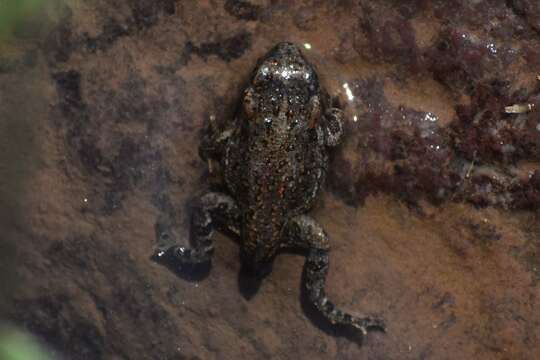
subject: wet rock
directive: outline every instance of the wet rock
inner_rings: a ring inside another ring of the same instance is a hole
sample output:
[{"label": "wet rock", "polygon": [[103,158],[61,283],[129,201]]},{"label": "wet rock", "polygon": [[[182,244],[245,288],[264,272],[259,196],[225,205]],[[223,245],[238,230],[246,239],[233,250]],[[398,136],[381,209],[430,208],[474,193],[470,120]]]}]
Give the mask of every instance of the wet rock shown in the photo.
[{"label": "wet rock", "polygon": [[44,296],[34,299],[23,301],[18,301],[16,309],[16,316],[24,325],[29,330],[38,334],[46,343],[57,347],[67,354],[71,354],[73,359],[104,359],[104,347],[105,341],[103,333],[90,317],[85,316],[86,314],[79,314],[77,309],[70,306],[68,297],[64,295],[58,296]]},{"label": "wet rock", "polygon": [[246,20],[256,20],[259,18],[261,10],[262,10],[260,6],[253,4],[248,1],[238,0],[226,0],[225,2],[224,9],[233,16],[239,19]]},{"label": "wet rock", "polygon": [[95,53],[97,51],[105,51],[111,47],[119,38],[131,35],[130,34],[130,30],[128,25],[120,23],[113,19],[110,19],[103,27],[101,32],[98,36],[92,37],[87,34],[83,34],[82,41],[85,45],[86,49],[91,53]]},{"label": "wet rock", "polygon": [[517,15],[526,19],[529,26],[537,32],[540,32],[540,6],[537,2],[528,0],[511,0],[507,3]]},{"label": "wet rock", "polygon": [[[416,67],[415,63],[418,59],[418,48],[416,44],[415,34],[410,22],[406,18],[407,14],[412,13],[404,6],[398,8],[389,3],[381,3],[377,4],[373,3],[361,2],[362,16],[360,19],[360,31],[356,38],[355,47],[357,52],[366,54],[366,56],[372,56],[374,61],[383,62],[389,61],[394,63],[398,62],[402,65]],[[366,48],[370,50],[365,51]]]},{"label": "wet rock", "polygon": [[134,0],[131,8],[132,14],[132,22],[134,27],[138,30],[142,30],[150,27],[156,25],[161,14],[168,15],[174,15],[176,11],[176,0],[158,0],[154,1],[142,0]]},{"label": "wet rock", "polygon": [[[9,319],[36,334],[70,359],[106,359],[307,358],[446,358],[450,351],[457,358],[535,358],[540,340],[537,294],[540,283],[538,212],[540,208],[540,106],[538,5],[531,0],[383,1],[242,1],[103,0],[59,6],[59,18],[52,29],[39,24],[17,34],[32,44],[0,58],[1,104],[2,132],[18,145],[22,136],[32,137],[38,147],[2,148],[1,179],[16,173],[22,190],[0,187],[3,195],[17,199],[17,206],[9,206],[8,237],[13,242],[18,288],[8,291],[13,306],[6,311]],[[256,295],[243,283],[235,243],[218,234],[212,272],[159,267],[149,258],[155,249],[175,243],[188,243],[191,198],[211,187],[212,178],[197,152],[202,126],[209,118],[230,119],[237,107],[240,92],[258,58],[279,40],[304,44],[305,55],[316,64],[325,86],[347,114],[345,142],[333,152],[326,190],[312,215],[323,224],[332,241],[332,264],[328,282],[335,301],[352,311],[381,313],[393,331],[369,335],[360,347],[329,325],[321,323],[299,304],[302,259],[292,256],[279,257],[270,278],[258,285]],[[524,112],[508,113],[504,108],[515,105]],[[29,118],[29,127],[14,126]]]}]

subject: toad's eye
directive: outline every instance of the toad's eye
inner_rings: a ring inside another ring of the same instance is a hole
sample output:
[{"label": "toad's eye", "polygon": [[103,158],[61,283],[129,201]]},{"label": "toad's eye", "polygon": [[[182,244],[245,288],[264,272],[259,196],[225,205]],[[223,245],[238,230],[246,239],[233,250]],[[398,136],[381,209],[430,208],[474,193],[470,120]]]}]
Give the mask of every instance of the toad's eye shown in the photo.
[{"label": "toad's eye", "polygon": [[243,113],[244,113],[247,119],[249,119],[253,118],[253,117],[257,111],[258,107],[258,100],[253,88],[250,87],[250,88],[246,90],[242,106]]},{"label": "toad's eye", "polygon": [[256,85],[265,84],[263,83],[267,82],[270,77],[270,70],[269,66],[265,64],[258,69],[253,79],[253,83]]}]

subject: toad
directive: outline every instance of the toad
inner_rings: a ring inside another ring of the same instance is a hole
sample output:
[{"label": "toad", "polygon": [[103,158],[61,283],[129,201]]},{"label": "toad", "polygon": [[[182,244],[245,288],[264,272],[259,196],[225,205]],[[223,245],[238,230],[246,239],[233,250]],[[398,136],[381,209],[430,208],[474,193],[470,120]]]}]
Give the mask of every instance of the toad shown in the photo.
[{"label": "toad", "polygon": [[309,300],[331,323],[351,326],[366,334],[369,329],[385,330],[384,322],[374,317],[361,317],[352,315],[337,308],[328,298],[325,291],[325,283],[329,265],[329,238],[321,226],[306,213],[312,208],[327,174],[328,164],[328,149],[339,144],[343,131],[343,111],[331,106],[329,97],[321,87],[315,70],[293,43],[280,43],[260,59],[245,90],[236,117],[219,125],[211,120],[204,133],[200,148],[201,157],[211,165],[211,173],[219,173],[224,183],[223,192],[208,192],[197,201],[192,214],[192,247],[174,246],[156,255],[169,256],[179,265],[209,263],[214,248],[211,234],[216,230],[230,230],[240,239],[242,264],[256,276],[264,276],[279,250],[299,250],[306,255],[304,284]]}]

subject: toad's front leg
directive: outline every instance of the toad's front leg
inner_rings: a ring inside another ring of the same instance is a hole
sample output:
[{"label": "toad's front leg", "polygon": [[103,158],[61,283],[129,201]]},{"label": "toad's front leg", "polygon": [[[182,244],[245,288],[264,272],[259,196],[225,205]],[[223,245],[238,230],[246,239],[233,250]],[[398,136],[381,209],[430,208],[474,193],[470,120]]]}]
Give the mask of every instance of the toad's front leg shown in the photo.
[{"label": "toad's front leg", "polygon": [[302,215],[294,218],[287,224],[285,235],[287,238],[286,247],[299,249],[303,249],[308,251],[305,267],[306,280],[305,285],[309,299],[315,306],[331,323],[336,324],[349,325],[361,330],[364,336],[368,330],[376,329],[381,331],[385,331],[385,324],[380,320],[373,317],[357,317],[349,314],[337,308],[326,296],[325,287],[326,277],[328,272],[329,260],[329,244],[328,237],[320,225],[315,222],[315,220],[310,217]]},{"label": "toad's front leg", "polygon": [[330,147],[337,146],[342,140],[343,134],[343,130],[344,114],[342,110],[338,108],[331,108],[326,111],[324,119],[323,127],[325,134],[325,144]]},{"label": "toad's front leg", "polygon": [[210,192],[201,197],[193,207],[193,212],[191,220],[191,248],[176,245],[169,248],[167,251],[158,253],[158,258],[166,255],[170,256],[181,265],[195,265],[210,262],[214,247],[212,237],[213,232],[217,229],[228,229],[233,232],[238,233],[240,219],[239,210],[235,202],[230,196],[220,193],[214,192]]}]

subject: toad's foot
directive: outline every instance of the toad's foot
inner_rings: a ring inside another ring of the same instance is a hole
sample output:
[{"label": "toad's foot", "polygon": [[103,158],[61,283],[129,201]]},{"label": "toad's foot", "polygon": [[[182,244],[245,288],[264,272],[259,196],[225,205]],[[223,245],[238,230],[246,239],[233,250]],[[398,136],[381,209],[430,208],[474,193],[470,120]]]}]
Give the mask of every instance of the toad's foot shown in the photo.
[{"label": "toad's foot", "polygon": [[329,243],[327,235],[321,227],[311,218],[307,216],[299,216],[292,219],[287,226],[286,236],[288,237],[287,247],[304,249],[308,250],[308,253],[305,265],[306,280],[305,285],[309,299],[322,314],[333,324],[339,324],[353,327],[360,330],[364,336],[370,330],[377,330],[385,332],[386,328],[383,321],[374,317],[362,317],[354,316],[337,308],[328,298],[325,291],[325,285],[329,262]]},{"label": "toad's foot", "polygon": [[218,228],[228,228],[235,232],[238,226],[239,220],[239,211],[237,206],[232,198],[224,194],[214,192],[210,192],[201,197],[194,206],[191,222],[191,238],[192,248],[174,245],[166,251],[159,251],[156,255],[158,258],[166,256],[172,257],[180,266],[185,265],[195,265],[210,262],[214,247],[212,239],[213,232]]}]

